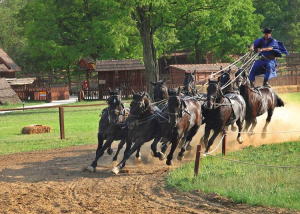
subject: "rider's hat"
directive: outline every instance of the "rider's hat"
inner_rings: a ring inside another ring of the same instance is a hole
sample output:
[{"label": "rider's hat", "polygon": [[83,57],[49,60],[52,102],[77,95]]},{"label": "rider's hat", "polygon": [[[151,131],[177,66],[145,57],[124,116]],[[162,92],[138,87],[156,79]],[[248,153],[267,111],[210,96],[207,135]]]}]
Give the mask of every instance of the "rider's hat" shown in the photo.
[{"label": "rider's hat", "polygon": [[260,30],[264,33],[268,33],[267,34],[273,33],[271,32],[275,29],[274,28],[266,27],[268,28],[263,28]]}]

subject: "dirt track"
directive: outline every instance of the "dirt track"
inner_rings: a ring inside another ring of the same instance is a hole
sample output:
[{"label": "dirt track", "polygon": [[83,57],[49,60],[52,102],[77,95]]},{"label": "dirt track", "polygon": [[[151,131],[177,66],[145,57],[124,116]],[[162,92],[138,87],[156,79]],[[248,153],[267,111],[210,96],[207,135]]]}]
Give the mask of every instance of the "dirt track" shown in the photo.
[{"label": "dirt track", "polygon": [[[184,193],[174,190],[166,190],[164,187],[166,174],[172,169],[165,165],[165,161],[161,162],[149,156],[149,143],[142,147],[143,165],[136,166],[133,156],[127,163],[128,174],[113,175],[110,170],[112,157],[105,154],[99,161],[96,173],[83,172],[83,168],[91,163],[94,157],[96,145],[80,146],[47,151],[16,154],[12,155],[0,156],[0,213],[102,213],[297,213],[286,209],[254,207],[242,204],[236,204],[227,198],[221,197],[216,194],[204,194],[199,191]],[[297,130],[299,122],[297,117],[287,115],[300,108],[288,106],[276,110],[268,131],[289,130]],[[246,137],[243,146],[256,145],[272,142],[278,142],[299,139],[299,133],[292,134],[268,135],[267,139],[262,140],[256,135],[250,139]],[[235,142],[235,136],[228,135],[228,149],[233,150],[243,148]],[[174,161],[174,168],[188,161],[193,161],[195,152],[192,151],[183,162]],[[265,115],[258,120],[260,125],[255,130],[259,132],[264,124]],[[201,130],[194,141],[197,141],[202,134]],[[113,147],[116,151],[116,142]]]},{"label": "dirt track", "polygon": [[190,193],[182,193],[175,190],[166,190],[164,187],[164,180],[170,168],[167,167],[164,162],[154,161],[150,157],[146,157],[141,160],[148,163],[138,166],[134,165],[134,159],[130,159],[127,167],[129,174],[114,175],[110,172],[111,166],[110,162],[112,157],[105,154],[98,169],[95,173],[84,172],[82,169],[85,164],[89,164],[94,157],[95,145],[89,146],[80,146],[56,150],[9,155],[0,157],[0,184],[1,188],[0,193],[0,203],[1,213],[291,213],[291,211],[282,209],[255,207],[250,207],[246,205],[232,203],[229,199],[223,198],[215,194],[204,194],[199,191],[195,191]]}]

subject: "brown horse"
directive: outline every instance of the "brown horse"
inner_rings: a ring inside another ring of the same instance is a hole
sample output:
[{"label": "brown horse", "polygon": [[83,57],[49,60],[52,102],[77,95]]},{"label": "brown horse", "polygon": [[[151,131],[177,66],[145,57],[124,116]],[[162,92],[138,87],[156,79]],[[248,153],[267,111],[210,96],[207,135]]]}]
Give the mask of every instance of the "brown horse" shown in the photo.
[{"label": "brown horse", "polygon": [[192,140],[192,139],[197,132],[201,124],[201,103],[194,98],[193,97],[183,96],[180,91],[180,86],[178,90],[174,89],[168,91],[169,95],[168,104],[169,115],[171,126],[173,130],[171,137],[171,145],[172,143],[171,149],[166,161],[167,165],[171,165],[172,163],[173,154],[175,150],[178,145],[180,140],[184,143],[178,156],[179,161],[184,157],[184,153]]},{"label": "brown horse", "polygon": [[[209,80],[209,84],[207,88],[207,99],[206,118],[206,122],[204,139],[204,143],[206,147],[205,153],[207,153],[210,147],[213,143],[218,134],[225,129],[228,129],[228,126],[236,123],[239,129],[239,132],[237,137],[237,141],[242,144],[243,140],[240,133],[242,129],[242,125],[245,117],[246,109],[246,105],[244,99],[240,95],[234,94],[229,94],[223,95],[222,91],[219,85],[218,81]],[[208,140],[211,130],[214,130],[212,137]]]},{"label": "brown horse", "polygon": [[247,75],[245,69],[240,69],[235,73],[236,79],[236,83],[239,88],[241,94],[245,100],[246,104],[246,118],[245,116],[246,123],[244,129],[247,132],[251,124],[251,128],[248,134],[252,136],[254,128],[257,124],[257,120],[256,117],[263,115],[266,111],[268,114],[265,125],[262,131],[262,138],[266,138],[267,127],[271,120],[275,107],[283,107],[284,103],[280,97],[270,88],[268,87],[254,88],[253,84]]}]

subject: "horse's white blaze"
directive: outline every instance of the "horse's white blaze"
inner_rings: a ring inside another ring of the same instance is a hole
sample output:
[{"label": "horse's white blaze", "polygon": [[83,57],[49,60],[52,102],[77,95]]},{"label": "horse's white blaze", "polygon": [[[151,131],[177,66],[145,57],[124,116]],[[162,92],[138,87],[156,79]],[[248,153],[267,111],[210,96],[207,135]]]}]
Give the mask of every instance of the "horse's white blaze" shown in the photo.
[{"label": "horse's white blaze", "polygon": [[118,174],[119,173],[119,169],[116,167],[115,167],[111,170],[114,174]]}]

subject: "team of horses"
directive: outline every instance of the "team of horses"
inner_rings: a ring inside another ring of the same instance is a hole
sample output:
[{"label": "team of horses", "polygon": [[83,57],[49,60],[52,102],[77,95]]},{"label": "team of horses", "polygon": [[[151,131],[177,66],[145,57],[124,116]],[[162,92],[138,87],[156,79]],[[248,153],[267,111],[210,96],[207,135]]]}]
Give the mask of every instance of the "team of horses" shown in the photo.
[{"label": "team of horses", "polygon": [[[132,89],[132,101],[129,107],[125,107],[121,99],[121,90],[117,89],[113,90],[109,89],[110,96],[107,100],[108,107],[103,110],[99,123],[98,136],[98,145],[95,159],[87,169],[92,172],[96,170],[98,160],[102,157],[105,151],[109,154],[113,153],[111,146],[114,141],[120,141],[116,152],[112,161],[116,161],[119,153],[123,146],[126,145],[123,158],[112,170],[113,173],[118,174],[132,154],[136,152],[136,161],[140,163],[141,159],[140,149],[143,144],[153,140],[151,144],[151,155],[162,160],[166,159],[166,164],[171,166],[174,153],[177,147],[181,148],[176,159],[182,160],[186,151],[192,148],[190,144],[193,138],[198,131],[201,125],[205,125],[205,133],[201,140],[205,146],[205,153],[208,153],[211,146],[216,138],[222,131],[227,130],[230,125],[232,130],[236,129],[234,125],[236,124],[238,128],[237,139],[238,143],[244,143],[241,134],[242,131],[247,132],[250,137],[257,123],[256,118],[266,112],[268,113],[267,119],[262,133],[262,137],[266,137],[267,127],[270,122],[275,107],[281,107],[285,104],[272,89],[265,87],[255,88],[253,84],[248,77],[244,69],[240,69],[233,75],[230,69],[223,72],[217,80],[209,80],[207,89],[207,93],[198,93],[195,80],[195,72],[185,74],[184,87],[182,88],[168,89],[165,79],[152,84],[153,88],[154,103],[147,92],[134,92]],[[169,146],[171,147],[167,156],[166,151]],[[160,151],[156,146],[161,143]],[[211,130],[214,130],[211,136]]]}]

